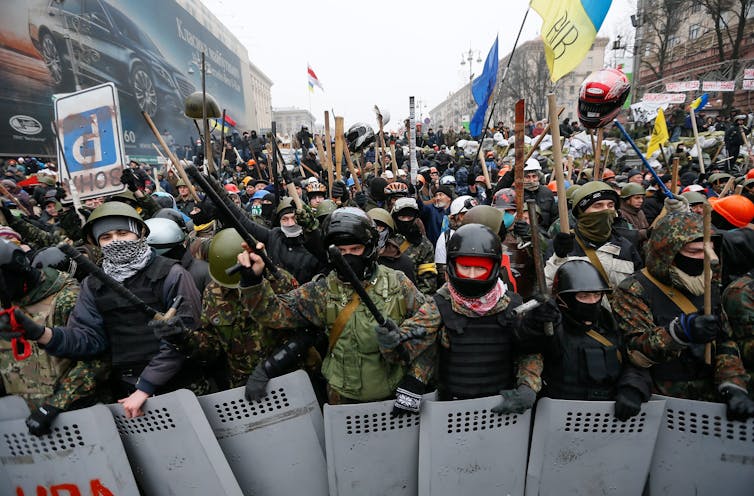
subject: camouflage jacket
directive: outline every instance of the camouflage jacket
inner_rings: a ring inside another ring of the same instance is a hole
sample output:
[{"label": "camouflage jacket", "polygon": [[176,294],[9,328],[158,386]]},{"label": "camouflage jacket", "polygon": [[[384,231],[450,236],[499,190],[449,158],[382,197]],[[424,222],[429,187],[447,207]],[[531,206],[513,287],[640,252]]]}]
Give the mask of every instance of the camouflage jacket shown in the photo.
[{"label": "camouflage jacket", "polygon": [[[667,325],[658,325],[653,314],[653,303],[645,287],[640,281],[637,273],[620,283],[613,293],[612,306],[619,328],[623,335],[631,361],[639,367],[650,368],[654,365],[669,362],[696,354],[699,346],[678,342],[671,334]],[[714,350],[710,377],[684,381],[659,381],[653,377],[655,392],[670,396],[707,401],[717,401],[717,388],[726,383],[730,383],[745,389],[748,381],[735,341],[731,337],[730,325],[724,325],[724,339],[717,340]],[[699,239],[702,235],[702,217],[691,213],[669,214],[658,222],[647,243],[647,272],[663,284],[672,285],[670,270],[676,255],[686,243]],[[713,272],[713,286],[720,281],[719,269]],[[682,293],[683,288],[675,288]],[[678,308],[678,315],[683,312]]]},{"label": "camouflage jacket", "polygon": [[[207,360],[220,359],[229,377],[229,387],[236,387],[244,385],[248,377],[259,362],[267,357],[283,344],[287,337],[286,333],[278,332],[263,326],[251,316],[250,310],[244,305],[238,288],[224,288],[212,280],[206,287],[203,294],[202,313],[201,317],[202,327],[197,331],[192,332],[189,340],[190,352],[200,359]],[[297,286],[295,279],[285,270],[279,269],[280,278],[268,277],[268,281],[274,294],[287,293]]]},{"label": "camouflage jacket", "polygon": [[[331,304],[330,288],[335,284],[342,291],[337,306],[341,309],[347,305],[354,292],[349,286],[338,279],[336,274],[333,270],[327,276],[307,283],[296,289],[285,294],[276,295],[268,280],[264,279],[261,283],[240,290],[243,303],[261,324],[273,329],[309,328],[322,330],[329,334],[337,316],[337,312],[328,311]],[[383,357],[388,362],[408,364],[408,372],[425,384],[429,381],[433,367],[434,357],[431,353],[422,353],[428,350],[426,346],[408,347],[408,353],[402,354],[395,350],[380,350]],[[397,291],[406,309],[406,317],[413,316],[424,302],[424,297],[404,274],[380,265],[372,280],[380,276],[379,271],[396,272],[399,283]],[[366,289],[380,310],[385,311],[381,307],[382,295],[376,294],[374,288],[370,286]],[[350,324],[356,319],[352,314],[341,335],[347,334]],[[355,312],[368,312],[362,301]],[[373,319],[370,314],[368,318]]]},{"label": "camouflage jacket", "polygon": [[732,334],[732,338],[736,343],[740,351],[743,364],[750,375],[754,373],[754,278],[751,272],[730,283],[724,292],[722,299],[724,315]]},{"label": "camouflage jacket", "polygon": [[[414,354],[423,349],[440,346],[450,349],[450,341],[440,313],[434,298],[427,298],[425,302],[413,316],[407,319],[400,325],[402,333],[422,334],[426,337],[419,339],[415,338],[404,342],[403,346],[408,346]],[[516,374],[516,385],[525,384],[537,392],[542,388],[541,375],[544,367],[543,358],[540,353],[522,353],[517,356],[516,363],[510,366],[515,366]],[[436,292],[441,296],[449,300],[453,311],[472,318],[479,317],[474,312],[457,304],[451,297],[446,283]],[[504,295],[489,312],[494,314],[505,310],[510,302],[510,298]],[[433,362],[432,374],[436,373]]]},{"label": "camouflage jacket", "polygon": [[434,248],[426,236],[422,236],[422,240],[417,244],[410,243],[402,234],[395,234],[391,239],[395,241],[401,252],[407,255],[414,264],[417,282],[416,286],[423,294],[428,295],[434,294],[437,288],[437,269],[434,260]]},{"label": "camouflage jacket", "polygon": [[[32,410],[44,404],[49,404],[62,410],[74,409],[108,399],[102,390],[109,374],[109,361],[99,359],[74,361],[49,355],[34,342],[29,342],[33,352],[27,360],[17,361],[13,358],[10,342],[0,341],[0,371],[6,392],[10,394],[17,394],[24,398]],[[65,325],[78,297],[79,286],[75,279],[61,272],[48,268],[43,270],[43,275],[39,285],[16,304],[38,323],[51,327]]]}]

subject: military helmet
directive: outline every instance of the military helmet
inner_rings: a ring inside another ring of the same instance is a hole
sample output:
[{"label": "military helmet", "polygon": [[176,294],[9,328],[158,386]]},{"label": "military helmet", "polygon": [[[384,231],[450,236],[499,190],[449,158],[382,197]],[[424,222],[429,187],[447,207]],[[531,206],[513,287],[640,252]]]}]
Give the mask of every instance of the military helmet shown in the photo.
[{"label": "military helmet", "polygon": [[694,205],[702,203],[708,203],[707,197],[703,194],[699,192],[695,191],[688,191],[680,195],[687,199],[690,205]]},{"label": "military helmet", "polygon": [[108,203],[112,201],[125,202],[130,202],[137,205],[137,200],[133,192],[127,189],[126,189],[107,198]]},{"label": "military helmet", "polygon": [[188,187],[188,185],[182,180],[184,179],[179,179],[176,183],[176,188],[182,186]]},{"label": "military helmet", "polygon": [[611,291],[610,287],[604,280],[596,267],[586,260],[570,260],[562,264],[555,273],[552,286],[553,295],[582,292],[596,292]]},{"label": "military helmet", "polygon": [[38,251],[35,255],[31,263],[32,267],[39,269],[43,269],[49,267],[62,272],[65,272],[72,276],[76,275],[77,269],[77,265],[76,261],[70,258],[57,247],[48,247]]},{"label": "military helmet", "polygon": [[632,196],[640,195],[644,196],[646,193],[645,189],[639,184],[635,183],[629,183],[621,189],[620,195],[621,199],[626,199]]},{"label": "military helmet", "polygon": [[476,205],[467,211],[462,221],[462,225],[473,224],[480,224],[486,226],[501,238],[505,235],[505,229],[503,213],[502,211],[489,205]]},{"label": "military helmet", "polygon": [[[502,255],[502,247],[499,237],[489,228],[480,224],[464,224],[449,239],[447,245],[447,257],[448,261],[446,269],[450,283],[456,291],[468,298],[480,297],[486,294],[494,287],[498,280]],[[492,263],[489,271],[484,279],[474,279],[462,277],[457,273],[456,262],[459,257],[472,257],[490,259]]]},{"label": "military helmet", "polygon": [[237,263],[237,256],[244,250],[241,246],[243,239],[234,228],[228,228],[220,231],[215,234],[210,243],[208,256],[209,270],[210,275],[213,280],[222,287],[231,288],[237,288],[240,284],[240,272],[229,276],[225,271]]},{"label": "military helmet", "polygon": [[574,216],[578,217],[585,210],[594,202],[604,200],[613,200],[617,206],[618,200],[618,195],[612,187],[605,183],[600,181],[591,181],[581,186],[574,194],[572,199],[573,205],[572,209]]},{"label": "military helmet", "polygon": [[105,219],[112,217],[118,217],[135,222],[138,227],[141,235],[149,235],[149,228],[144,222],[134,208],[124,202],[112,201],[105,203],[94,209],[83,227],[83,234],[93,245],[98,245],[98,241],[94,238],[93,229],[96,224]]},{"label": "military helmet", "polygon": [[333,200],[329,199],[325,199],[316,207],[315,216],[321,221],[325,217],[329,215],[336,210],[338,206]]},{"label": "military helmet", "polygon": [[[284,197],[280,199],[280,200],[276,209],[276,215],[278,219],[283,215],[293,212],[295,210],[295,206],[292,197]],[[291,211],[285,211],[289,209]]]},{"label": "military helmet", "polygon": [[385,209],[379,208],[374,208],[367,211],[367,215],[375,222],[379,222],[387,226],[391,231],[395,231],[395,223],[391,215]]},{"label": "military helmet", "polygon": [[151,218],[144,221],[150,231],[146,240],[148,245],[156,250],[157,254],[161,255],[182,244],[186,237],[185,233],[176,222],[170,219],[162,218]]},{"label": "military helmet", "polygon": [[[184,113],[186,117],[193,119],[203,119],[204,117],[202,108],[204,99],[202,91],[197,91],[187,96],[184,102]],[[206,118],[220,118],[222,114],[216,100],[208,93],[206,93]]]}]

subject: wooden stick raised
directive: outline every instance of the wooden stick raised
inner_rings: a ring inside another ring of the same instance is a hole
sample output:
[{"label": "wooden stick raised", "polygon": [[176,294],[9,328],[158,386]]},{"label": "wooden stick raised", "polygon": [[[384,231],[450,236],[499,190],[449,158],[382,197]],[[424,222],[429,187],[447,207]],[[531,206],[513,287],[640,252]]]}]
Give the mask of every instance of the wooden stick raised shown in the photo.
[{"label": "wooden stick raised", "polygon": [[328,174],[328,198],[332,198],[333,170],[330,127],[329,112],[324,110],[325,126],[325,140],[324,147],[326,154],[325,158],[327,166]]},{"label": "wooden stick raised", "polygon": [[672,164],[672,177],[671,182],[672,180],[670,191],[675,195],[678,191],[679,169],[679,157],[674,157]]},{"label": "wooden stick raised", "polygon": [[515,143],[514,154],[514,181],[516,196],[516,220],[523,220],[524,184],[524,175],[523,171],[524,165],[524,132],[525,110],[525,103],[524,99],[519,99],[515,105],[515,112],[514,139]]},{"label": "wooden stick raised", "polygon": [[335,180],[340,180],[342,177],[342,163],[345,144],[344,127],[344,118],[341,116],[335,116],[335,159],[334,157],[335,165]]},{"label": "wooden stick raised", "polygon": [[[554,163],[553,167],[557,184],[558,204],[560,228],[561,232],[568,233],[570,229],[568,215],[568,209],[566,200],[565,180],[563,171],[562,148],[555,144],[560,144],[559,125],[553,125],[551,128],[553,147],[553,159]],[[556,112],[557,99],[553,92],[548,95],[548,104],[549,118],[550,122],[557,122],[558,116]]]},{"label": "wooden stick raised", "polygon": [[146,112],[142,111],[141,113],[163,150],[170,159],[177,171],[179,175],[189,189],[191,195],[197,203],[201,201],[194,186],[189,179],[182,165],[166,144],[161,134],[160,134],[150,116]]}]

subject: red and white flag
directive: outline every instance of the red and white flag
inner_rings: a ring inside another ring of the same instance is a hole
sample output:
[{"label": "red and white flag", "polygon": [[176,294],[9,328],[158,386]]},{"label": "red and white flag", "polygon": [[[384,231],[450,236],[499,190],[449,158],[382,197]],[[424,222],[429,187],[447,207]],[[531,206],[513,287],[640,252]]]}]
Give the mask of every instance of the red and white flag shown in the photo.
[{"label": "red and white flag", "polygon": [[313,92],[315,86],[319,87],[323,91],[325,91],[323,87],[317,76],[311,67],[311,66],[307,65],[308,81],[309,90]]}]

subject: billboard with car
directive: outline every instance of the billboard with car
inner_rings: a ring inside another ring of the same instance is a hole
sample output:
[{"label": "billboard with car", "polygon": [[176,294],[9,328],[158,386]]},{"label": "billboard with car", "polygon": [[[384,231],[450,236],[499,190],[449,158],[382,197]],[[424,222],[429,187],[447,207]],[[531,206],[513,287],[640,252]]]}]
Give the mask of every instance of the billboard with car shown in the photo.
[{"label": "billboard with car", "polygon": [[240,126],[246,125],[251,102],[245,97],[249,71],[247,51],[229,35],[198,0],[5,0],[0,25],[0,88],[0,155],[56,155],[51,125],[53,103],[51,95],[76,91],[109,82],[116,85],[121,106],[125,152],[131,158],[152,161],[156,153],[152,145],[155,140],[142,116],[141,110],[150,115],[179,158],[192,157],[199,136],[193,122],[182,114],[186,95],[201,89],[201,53],[205,52],[207,69],[206,89]]}]

